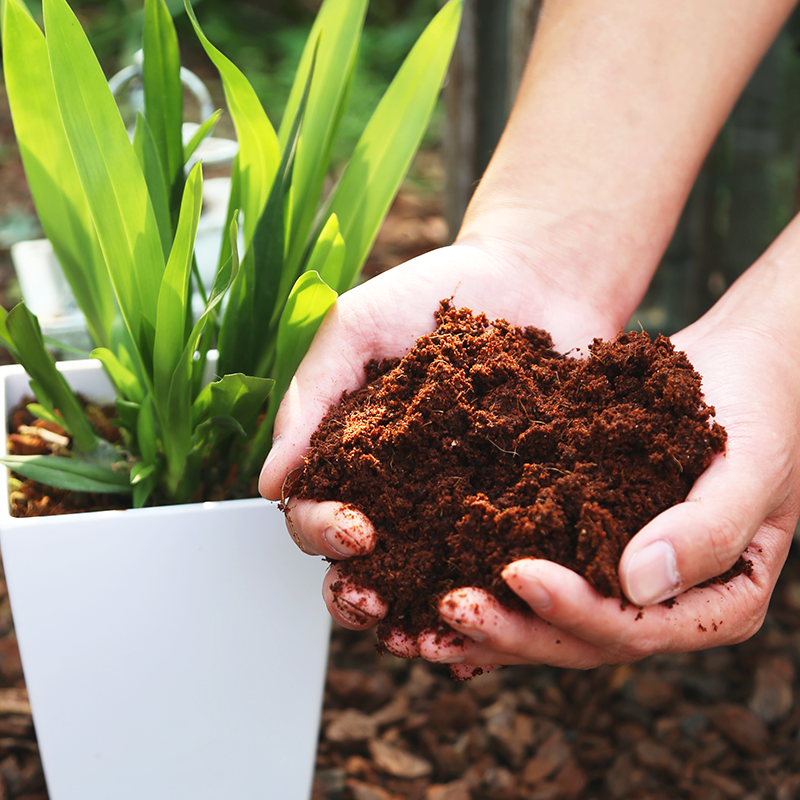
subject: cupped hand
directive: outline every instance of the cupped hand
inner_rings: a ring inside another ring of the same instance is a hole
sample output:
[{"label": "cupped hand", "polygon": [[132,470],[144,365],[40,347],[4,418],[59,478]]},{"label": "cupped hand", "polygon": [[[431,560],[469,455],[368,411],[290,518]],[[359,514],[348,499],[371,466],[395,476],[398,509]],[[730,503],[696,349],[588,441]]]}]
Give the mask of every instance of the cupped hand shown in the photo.
[{"label": "cupped hand", "polygon": [[[421,657],[454,665],[455,674],[468,675],[474,666],[533,663],[582,668],[634,660],[656,653],[675,653],[740,642],[755,633],[762,623],[773,590],[789,549],[800,510],[800,417],[800,352],[795,321],[776,300],[780,293],[769,259],[739,282],[706,317],[672,338],[677,348],[685,351],[702,377],[707,401],[716,407],[718,420],[728,431],[727,449],[694,484],[685,502],[668,509],[645,526],[630,542],[619,564],[623,591],[637,606],[621,607],[620,601],[601,597],[576,573],[548,561],[525,559],[508,565],[502,575],[512,590],[528,603],[534,614],[520,614],[501,607],[491,596],[475,588],[458,588],[441,600],[440,616],[460,634],[468,635],[467,646],[426,634],[415,645]],[[743,552],[753,570],[726,583],[691,588],[728,570]]]}]

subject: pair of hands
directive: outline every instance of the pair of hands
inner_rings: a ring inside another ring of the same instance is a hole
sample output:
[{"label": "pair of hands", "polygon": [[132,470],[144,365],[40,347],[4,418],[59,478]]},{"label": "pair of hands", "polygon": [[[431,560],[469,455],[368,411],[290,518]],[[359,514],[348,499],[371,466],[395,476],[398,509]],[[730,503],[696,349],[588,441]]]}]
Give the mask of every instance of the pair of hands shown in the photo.
[{"label": "pair of hands", "polygon": [[[415,642],[394,634],[385,644],[396,654],[450,664],[456,677],[503,664],[537,663],[583,668],[635,660],[652,654],[681,652],[743,641],[759,629],[788,551],[800,508],[800,487],[795,474],[800,465],[800,356],[788,311],[779,303],[782,253],[800,244],[800,234],[789,230],[704,318],[671,338],[703,377],[703,391],[728,433],[727,454],[718,456],[693,487],[686,502],[667,510],[644,527],[627,546],[620,563],[620,579],[626,595],[646,610],[621,609],[619,601],[601,597],[581,576],[550,561],[526,559],[509,564],[502,576],[535,613],[522,615],[502,607],[482,590],[466,587],[455,589],[440,602],[441,618],[466,638],[466,646],[423,633]],[[279,500],[286,474],[301,465],[311,435],[330,406],[365,382],[363,366],[369,359],[401,355],[434,326],[433,313],[442,298],[454,295],[453,304],[550,331],[559,352],[586,345],[595,337],[610,338],[617,334],[632,310],[587,293],[579,281],[558,278],[558,269],[536,270],[497,242],[469,238],[400,266],[342,296],[327,317],[289,389],[276,419],[275,444],[260,478],[262,495]],[[371,551],[375,534],[367,518],[341,511],[340,504],[289,501],[289,526],[296,543],[307,553],[338,559]],[[335,597],[330,588],[338,574],[334,564],[324,582],[323,593],[331,615],[346,628],[370,628],[386,613],[386,606],[377,594],[351,586]],[[690,588],[727,570],[744,551],[753,571],[724,585]],[[681,595],[669,609],[659,601]]]}]

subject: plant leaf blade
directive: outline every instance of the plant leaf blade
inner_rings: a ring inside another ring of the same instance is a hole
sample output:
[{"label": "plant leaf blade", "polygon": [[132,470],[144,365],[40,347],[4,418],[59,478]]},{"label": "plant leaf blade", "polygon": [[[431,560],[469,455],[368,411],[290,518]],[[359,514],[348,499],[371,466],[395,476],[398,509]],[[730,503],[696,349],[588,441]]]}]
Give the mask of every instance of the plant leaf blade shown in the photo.
[{"label": "plant leaf blade", "polygon": [[459,27],[463,0],[449,0],[429,24],[412,49],[376,109],[355,149],[354,153],[330,202],[329,213],[337,213],[347,252],[340,283],[334,287],[339,292],[350,288],[366,258],[383,219],[420,143],[442,85]]},{"label": "plant leaf blade", "polygon": [[56,97],[63,124],[121,310],[134,342],[149,373],[156,314],[156,303],[164,262],[158,226],[143,175],[114,99],[92,49],[74,14],[64,0],[43,0],[46,39]]},{"label": "plant leaf blade", "polygon": [[107,493],[130,493],[131,487],[127,471],[121,471],[114,469],[111,463],[102,464],[75,458],[48,456],[2,456],[0,463],[26,477],[46,485],[72,491]]}]

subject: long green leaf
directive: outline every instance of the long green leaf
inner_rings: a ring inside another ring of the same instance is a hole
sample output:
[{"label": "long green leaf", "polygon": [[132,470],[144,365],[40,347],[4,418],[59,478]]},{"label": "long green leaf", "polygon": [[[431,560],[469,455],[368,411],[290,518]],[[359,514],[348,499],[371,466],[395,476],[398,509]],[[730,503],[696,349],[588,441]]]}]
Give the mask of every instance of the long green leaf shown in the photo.
[{"label": "long green leaf", "polygon": [[240,373],[225,375],[220,379],[206,385],[195,400],[192,409],[192,426],[196,427],[209,418],[220,416],[231,416],[244,426],[248,425],[259,411],[271,391],[274,384],[273,380],[244,375]]},{"label": "long green leaf", "polygon": [[[189,292],[193,249],[202,205],[203,182],[201,165],[197,164],[190,174],[185,186],[177,231],[161,285],[158,301],[158,313],[155,340],[154,373],[155,402],[161,416],[165,408],[171,382],[185,345],[187,307],[190,301]],[[167,420],[162,418],[162,422],[167,425]]]},{"label": "long green leaf", "polygon": [[227,304],[224,310],[218,340],[219,361],[218,366],[221,373],[252,372],[256,359],[255,354],[256,342],[250,332],[256,313],[254,298],[255,294],[254,283],[254,253],[252,247],[247,249],[235,282],[229,292]]},{"label": "long green leaf", "polygon": [[[234,158],[231,168],[231,184],[224,230],[229,230],[235,219],[238,225],[241,207],[241,198],[238,153]],[[231,246],[228,237],[223,237],[223,239],[218,260],[218,268],[225,264],[231,256]]]},{"label": "long green leaf", "polygon": [[142,172],[115,102],[99,64],[85,35],[65,0],[43,0],[46,38],[56,96],[64,127],[120,306],[122,313],[146,370],[150,371],[158,291],[165,266],[156,219]]},{"label": "long green leaf", "polygon": [[191,157],[206,137],[212,133],[222,114],[221,110],[217,109],[214,113],[200,124],[195,131],[187,144],[183,147],[183,154],[184,164],[188,162]]},{"label": "long green leaf", "polygon": [[[315,71],[316,48],[308,71],[305,89],[288,134],[288,138],[284,147],[278,174],[254,235],[253,244],[255,258],[254,269],[254,303],[257,313],[253,321],[254,338],[256,342],[268,343],[270,339],[269,333],[272,323],[276,322],[297,276],[285,259],[286,252],[285,231],[285,212],[286,200],[294,186],[294,171],[299,144],[306,127],[305,114]],[[256,353],[255,374],[262,374],[259,370],[265,362],[264,346]]]},{"label": "long green leaf", "polygon": [[315,48],[319,45],[301,139],[298,145],[292,185],[292,210],[289,228],[290,236],[287,259],[294,278],[309,235],[326,176],[329,170],[331,154],[348,96],[367,7],[367,0],[325,0],[318,13],[303,52],[279,131],[279,139],[283,148],[290,140],[290,127],[300,105],[305,83],[315,59]]},{"label": "long green leaf", "polygon": [[244,232],[245,246],[249,245],[257,222],[268,196],[278,165],[280,154],[277,136],[254,90],[240,70],[207,39],[199,25],[189,0],[184,0],[187,14],[203,47],[221,75],[227,103],[236,129],[239,144],[238,165],[240,179],[241,207],[244,214]]},{"label": "long green leaf", "polygon": [[18,362],[19,360],[19,356],[14,345],[11,334],[8,330],[7,325],[7,311],[0,305],[0,344],[7,349]]},{"label": "long green leaf", "polygon": [[131,493],[131,487],[127,470],[118,470],[110,463],[103,464],[75,458],[47,456],[2,456],[0,460],[1,464],[26,477],[46,485],[71,491],[78,491],[108,493]]},{"label": "long green leaf", "polygon": [[239,269],[238,250],[236,244],[238,233],[238,226],[234,219],[230,231],[232,254],[231,260],[218,269],[206,306],[192,329],[171,379],[164,417],[177,422],[175,429],[169,431],[169,440],[165,438],[162,430],[162,440],[167,458],[166,483],[169,496],[176,496],[184,474],[185,466],[184,461],[192,447],[191,437],[192,367],[194,352],[204,328],[207,322],[229,289],[235,279]]},{"label": "long green leaf", "polygon": [[314,70],[313,61],[308,74],[304,93],[292,124],[288,141],[283,151],[277,174],[253,235],[251,247],[246,251],[237,282],[223,320],[219,343],[220,367],[223,372],[239,372],[262,376],[268,350],[271,343],[270,330],[272,319],[277,317],[295,278],[285,266],[285,208],[287,195],[291,185],[297,147]]},{"label": "long green leaf", "polygon": [[63,417],[63,424],[73,437],[74,448],[79,452],[88,453],[100,450],[103,441],[97,434],[87,417],[76,396],[61,373],[57,369],[52,357],[46,349],[37,318],[27,309],[24,303],[20,303],[9,312],[6,319],[7,328],[19,355],[19,359],[31,379],[39,385],[52,405],[59,410]]},{"label": "long green leaf", "polygon": [[169,196],[170,191],[166,182],[158,147],[146,118],[138,112],[134,133],[133,143],[135,152],[145,178],[156,218],[164,259],[168,257],[172,241],[172,227]]},{"label": "long green leaf", "polygon": [[[166,268],[159,296],[154,358],[154,400],[162,428],[162,441],[167,464],[167,473],[175,483],[183,469],[183,461],[190,447],[191,435],[191,365],[183,365],[186,340],[186,318],[190,300],[190,280],[193,250],[202,203],[202,168],[199,162],[193,169],[186,183],[175,240]],[[186,384],[175,396],[171,390],[177,374]]]},{"label": "long green leaf", "polygon": [[170,12],[164,0],[145,0],[143,44],[143,78],[145,101],[145,113],[157,146],[174,218],[176,222],[183,184],[183,152],[182,133],[183,111],[183,90],[180,75],[180,55],[177,36]]},{"label": "long green leaf", "polygon": [[141,404],[126,400],[118,396],[115,399],[115,404],[121,424],[125,428],[130,432],[134,433],[137,429],[138,416],[141,408]]},{"label": "long green leaf", "polygon": [[319,274],[313,271],[304,273],[296,282],[291,292],[278,326],[277,343],[276,395],[282,396],[290,380],[306,353],[324,317],[337,298],[337,293],[323,282]]},{"label": "long green leaf", "polygon": [[39,403],[31,403],[26,406],[27,410],[34,416],[40,419],[54,423],[63,428],[63,421],[54,411],[48,402],[46,405]]},{"label": "long green leaf", "polygon": [[340,284],[334,287],[339,293],[351,287],[368,254],[377,233],[424,134],[446,72],[460,23],[463,0],[450,0],[428,26],[412,49],[380,102],[360,139],[330,203],[329,212],[337,214],[343,237],[347,245],[347,253]]},{"label": "long green leaf", "polygon": [[36,416],[47,421],[54,422],[66,430],[63,418],[59,416],[52,404],[44,389],[35,380],[31,379],[28,384],[39,402],[27,406],[28,410]]},{"label": "long green leaf", "polygon": [[95,358],[101,362],[105,371],[113,383],[119,395],[128,400],[138,404],[144,399],[145,389],[135,374],[121,363],[120,359],[110,350],[106,348],[97,348],[91,352],[91,357]]},{"label": "long green leaf", "polygon": [[332,214],[325,225],[312,251],[307,264],[307,271],[313,271],[318,272],[322,280],[329,286],[335,286],[340,284],[342,270],[346,253],[346,248],[344,240],[339,230],[338,219],[335,214]]},{"label": "long green leaf", "polygon": [[137,427],[136,431],[139,448],[143,463],[147,465],[155,464],[158,457],[158,430],[155,405],[152,396],[148,394],[141,405],[137,419]]},{"label": "long green leaf", "polygon": [[287,301],[278,326],[276,367],[274,372],[275,386],[269,400],[266,417],[260,426],[253,440],[244,472],[248,474],[259,468],[270,449],[273,425],[279,405],[294,373],[305,355],[324,317],[337,298],[337,293],[323,282],[317,272],[306,272],[296,282]]},{"label": "long green leaf", "polygon": [[110,345],[112,324],[117,312],[112,288],[104,259],[66,136],[56,100],[44,36],[18,0],[9,0],[6,6],[6,19],[3,53],[4,76],[17,140],[31,191],[44,232],[51,242],[75,297],[86,318],[92,339],[99,345]]},{"label": "long green leaf", "polygon": [[131,483],[133,491],[133,502],[134,508],[142,508],[155,488],[158,476],[158,466],[154,464],[145,465],[141,462],[137,462],[131,469]]}]

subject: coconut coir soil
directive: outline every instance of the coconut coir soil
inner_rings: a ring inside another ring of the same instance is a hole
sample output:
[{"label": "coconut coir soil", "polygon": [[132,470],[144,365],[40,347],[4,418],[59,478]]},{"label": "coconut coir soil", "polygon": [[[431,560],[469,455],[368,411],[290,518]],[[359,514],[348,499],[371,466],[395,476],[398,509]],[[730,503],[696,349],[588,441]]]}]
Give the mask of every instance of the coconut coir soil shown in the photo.
[{"label": "coconut coir soil", "polygon": [[[611,341],[594,340],[585,358],[575,358],[555,353],[550,334],[532,327],[523,329],[442,303],[436,316],[438,328],[420,339],[404,358],[367,364],[368,386],[342,398],[340,405],[331,409],[312,439],[312,449],[291,492],[301,498],[340,500],[364,512],[374,525],[379,539],[373,553],[341,562],[344,579],[374,590],[389,604],[389,614],[377,629],[380,640],[394,627],[413,636],[424,630],[443,630],[436,605],[445,593],[459,586],[483,587],[512,609],[523,606],[499,575],[506,564],[526,556],[549,559],[580,573],[604,596],[623,598],[617,572],[620,555],[630,538],[661,511],[684,500],[693,483],[725,445],[726,434],[703,399],[700,378],[686,357],[661,335],[652,342],[646,333],[624,333]],[[742,558],[727,578],[747,567]]]}]

